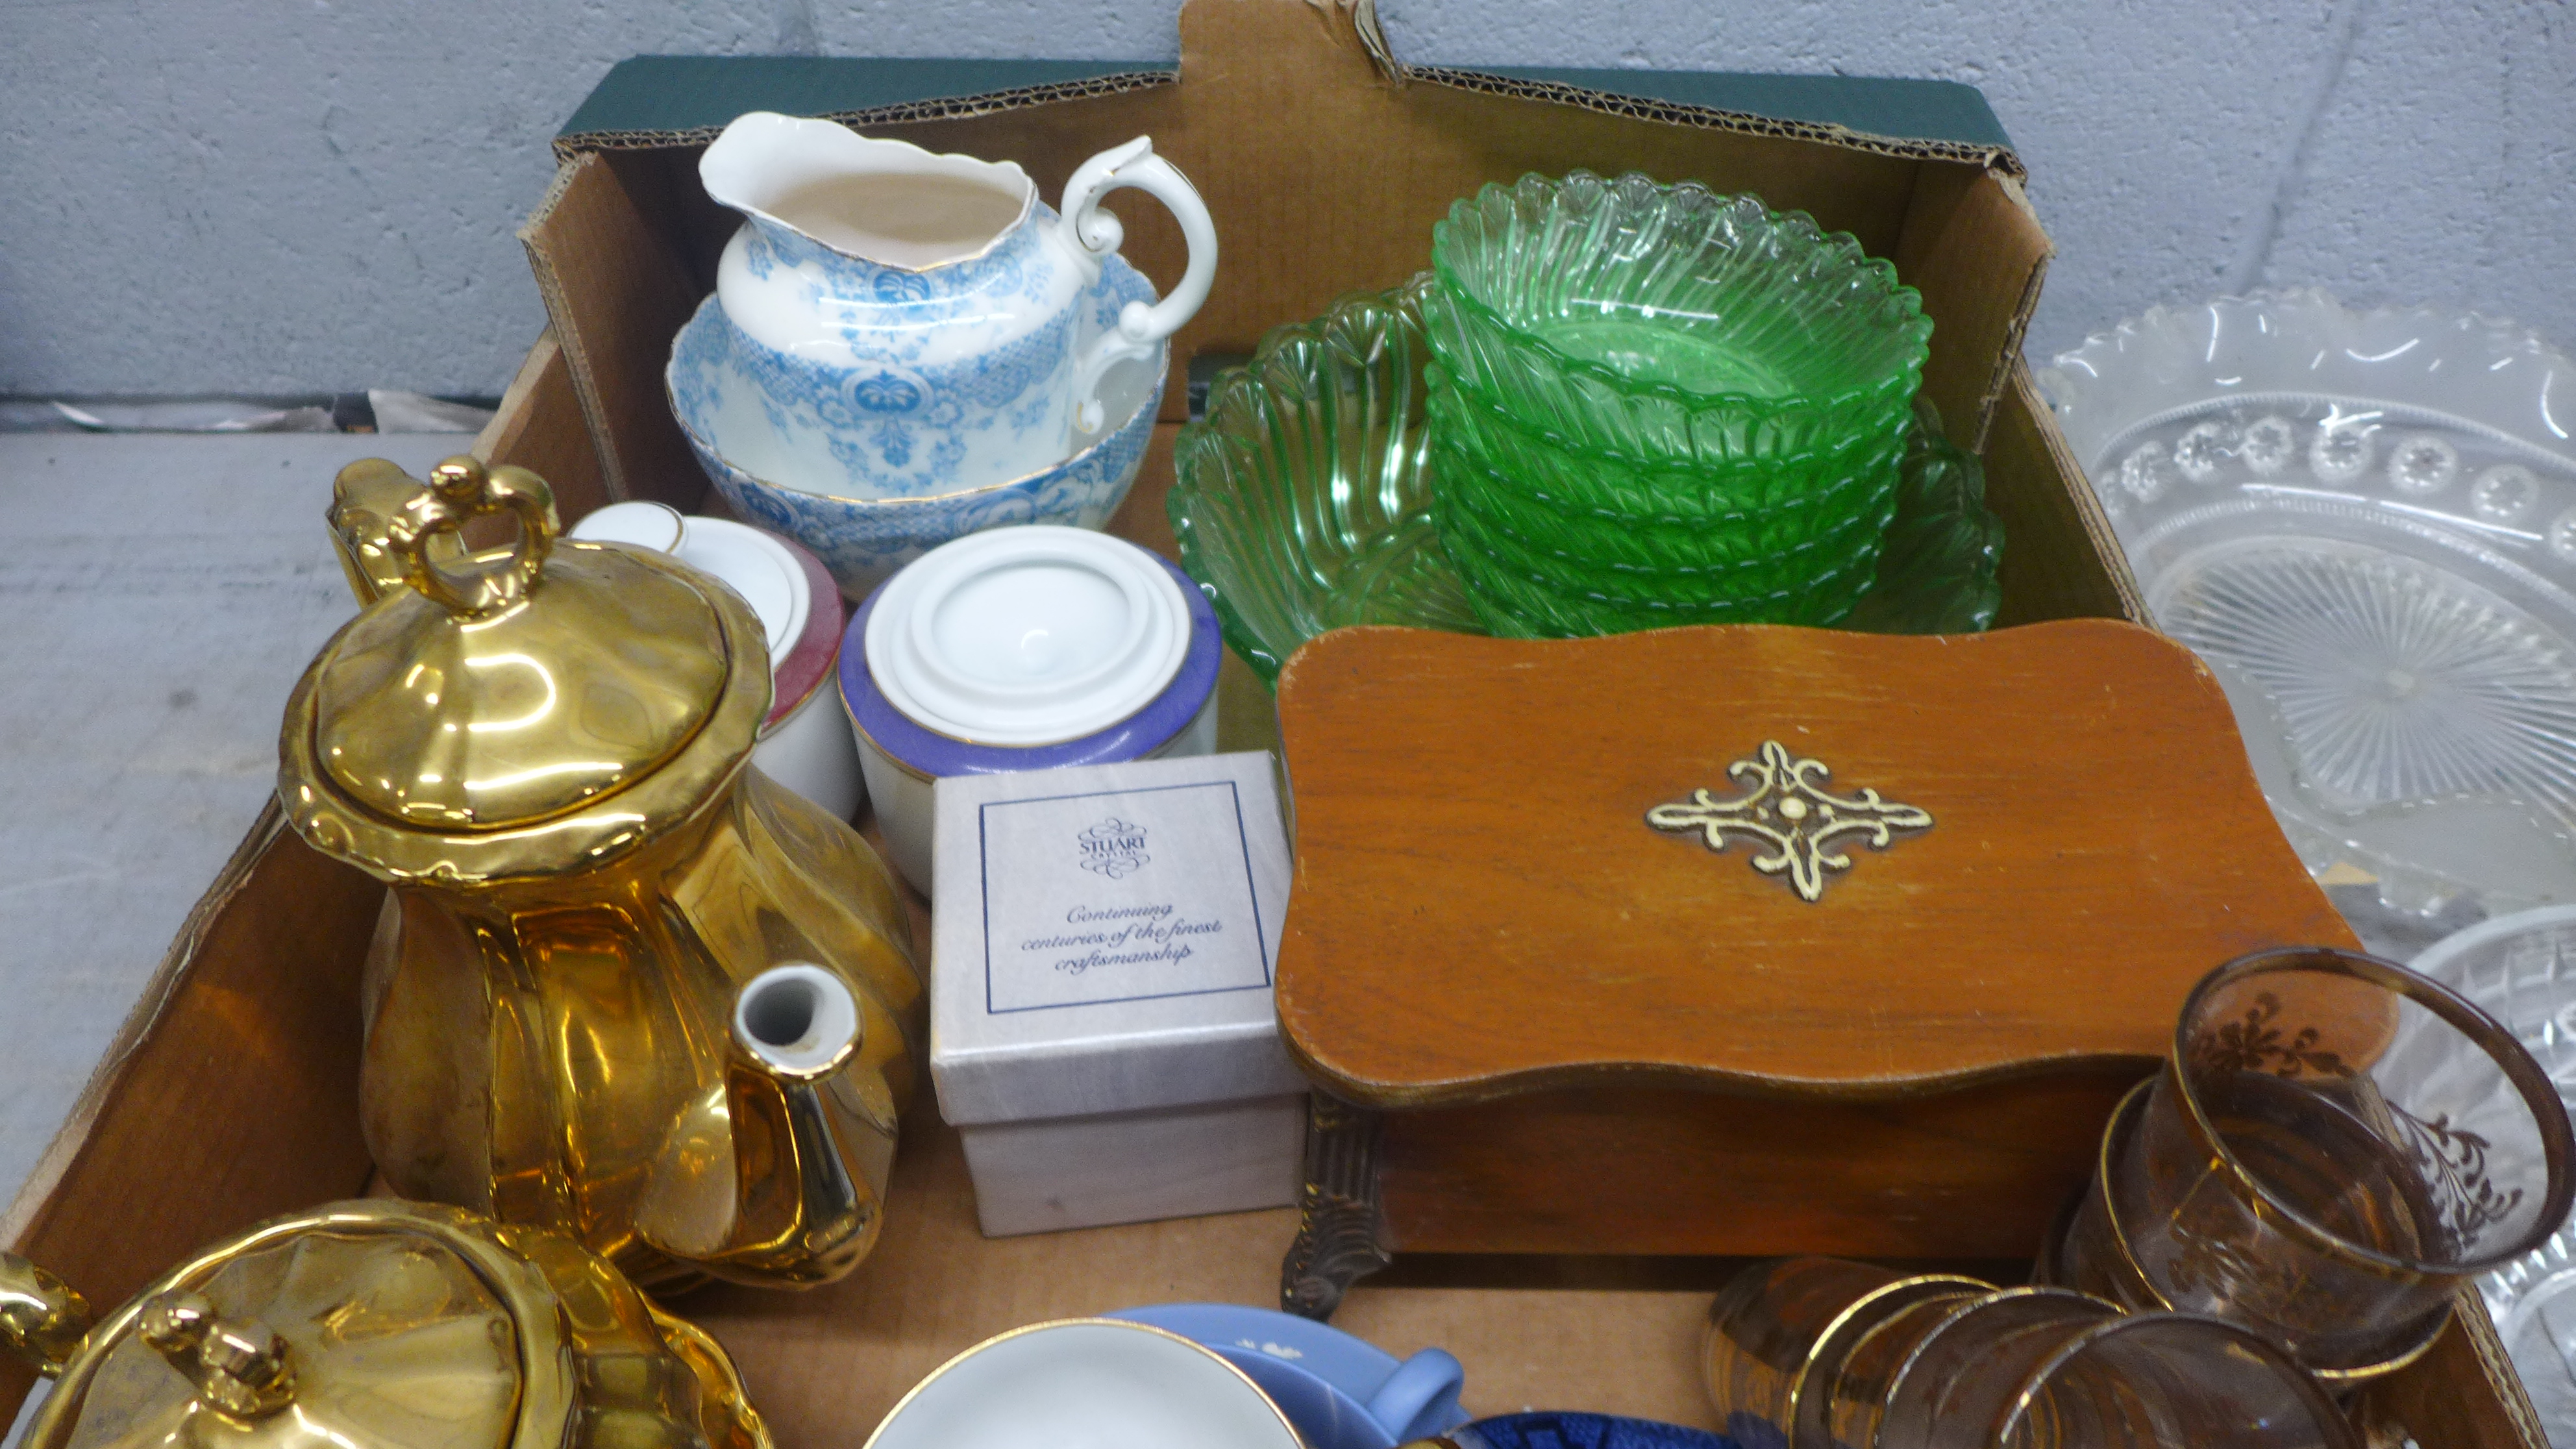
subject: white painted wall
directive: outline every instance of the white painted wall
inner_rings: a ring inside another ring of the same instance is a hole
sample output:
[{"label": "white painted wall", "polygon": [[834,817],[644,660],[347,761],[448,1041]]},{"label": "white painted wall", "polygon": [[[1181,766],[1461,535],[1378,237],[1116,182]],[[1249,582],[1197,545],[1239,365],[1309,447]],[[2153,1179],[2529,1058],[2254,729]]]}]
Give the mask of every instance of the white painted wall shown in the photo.
[{"label": "white painted wall", "polygon": [[[550,134],[611,63],[640,52],[1157,57],[1175,54],[1174,0],[664,0],[651,4],[572,0],[0,0],[0,395],[339,391],[379,385],[442,393],[497,393],[543,320],[513,229],[548,182]],[[2318,283],[2360,302],[2434,300],[2516,316],[2576,346],[2576,288],[2564,279],[2576,226],[2576,15],[2565,0],[2007,0],[1893,5],[1854,0],[1380,0],[1389,38],[1407,60],[1930,75],[1981,85],[2031,168],[2034,199],[2060,248],[2031,344],[2042,357],[2142,307],[2257,285]]]}]

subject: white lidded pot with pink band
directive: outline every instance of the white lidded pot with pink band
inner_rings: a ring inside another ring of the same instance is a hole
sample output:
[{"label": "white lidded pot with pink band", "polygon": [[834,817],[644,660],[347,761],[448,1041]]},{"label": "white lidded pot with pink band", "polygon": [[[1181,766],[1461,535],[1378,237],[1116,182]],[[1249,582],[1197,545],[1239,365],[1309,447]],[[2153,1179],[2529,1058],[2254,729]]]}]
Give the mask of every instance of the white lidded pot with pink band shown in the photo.
[{"label": "white lidded pot with pink band", "polygon": [[763,625],[772,668],[773,700],[750,761],[768,777],[846,821],[854,818],[865,798],[865,785],[854,744],[831,701],[835,668],[842,644],[846,605],[821,562],[802,547],[767,531],[723,519],[686,516],[663,504],[627,501],[594,510],[569,531],[572,538],[622,544],[668,555],[725,584],[750,604]]},{"label": "white lidded pot with pink band", "polygon": [[933,889],[934,786],[938,778],[1208,754],[1216,745],[1215,687],[1222,646],[1212,606],[1178,568],[1130,542],[1087,530],[1034,524],[991,530],[944,544],[901,571],[862,602],[843,642],[839,668],[842,697],[891,861],[917,889]]}]

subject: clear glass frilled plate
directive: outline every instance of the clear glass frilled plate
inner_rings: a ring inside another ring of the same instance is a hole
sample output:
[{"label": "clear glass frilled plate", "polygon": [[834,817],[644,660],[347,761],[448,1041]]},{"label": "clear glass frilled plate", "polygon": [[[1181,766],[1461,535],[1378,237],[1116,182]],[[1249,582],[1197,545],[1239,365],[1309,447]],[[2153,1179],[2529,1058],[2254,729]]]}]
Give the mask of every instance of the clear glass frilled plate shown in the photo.
[{"label": "clear glass frilled plate", "polygon": [[2038,383],[2109,514],[2158,626],[2198,651],[2227,689],[2264,791],[2292,842],[2326,883],[2376,886],[2346,909],[2372,944],[2405,956],[2440,923],[2576,899],[2576,441],[2576,363],[2510,322],[2422,309],[2356,312],[2313,290],[2151,311],[2060,356]]}]

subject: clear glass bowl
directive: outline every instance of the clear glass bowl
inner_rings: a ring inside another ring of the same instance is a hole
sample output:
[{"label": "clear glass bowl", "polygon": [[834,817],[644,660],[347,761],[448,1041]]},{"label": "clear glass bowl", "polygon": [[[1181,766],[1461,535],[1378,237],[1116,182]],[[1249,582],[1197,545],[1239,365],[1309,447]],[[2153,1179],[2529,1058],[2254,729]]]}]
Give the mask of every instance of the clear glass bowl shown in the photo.
[{"label": "clear glass bowl", "polygon": [[1532,425],[1583,446],[1640,458],[1725,464],[1753,458],[1782,464],[1834,450],[1856,436],[1882,436],[1901,427],[1920,384],[1932,324],[1890,263],[1868,257],[1850,234],[1822,232],[1804,213],[1773,213],[1751,196],[1719,196],[1692,182],[1665,187],[1636,172],[1611,181],[1580,170],[1559,181],[1531,174],[1510,188],[1489,184],[1434,227],[1433,261],[1438,285],[1425,301],[1431,346],[1460,384]]},{"label": "clear glass bowl", "polygon": [[[2508,915],[2451,935],[2424,952],[2414,964],[2419,971],[2453,988],[2493,1017],[2527,1049],[2556,1086],[2562,1101],[2576,1102],[2576,906],[2553,906]],[[2549,1432],[2553,1449],[2576,1449],[2576,1225],[2562,1225],[2545,1244],[2480,1279],[2479,1287],[2515,1368]]]},{"label": "clear glass bowl", "polygon": [[[1273,329],[1246,367],[1221,373],[1211,388],[1205,420],[1183,428],[1176,445],[1177,480],[1168,504],[1184,567],[1213,601],[1228,643],[1267,680],[1305,640],[1333,628],[1369,623],[1488,633],[1433,528],[1434,484],[1422,377],[1426,352],[1419,311],[1428,276],[1389,293],[1348,296],[1315,321]],[[1991,624],[1999,601],[2000,524],[1984,506],[1982,473],[1973,459],[1942,442],[1936,420],[1914,435],[1872,586],[1843,620],[1843,627],[1890,633],[1980,632]]]}]

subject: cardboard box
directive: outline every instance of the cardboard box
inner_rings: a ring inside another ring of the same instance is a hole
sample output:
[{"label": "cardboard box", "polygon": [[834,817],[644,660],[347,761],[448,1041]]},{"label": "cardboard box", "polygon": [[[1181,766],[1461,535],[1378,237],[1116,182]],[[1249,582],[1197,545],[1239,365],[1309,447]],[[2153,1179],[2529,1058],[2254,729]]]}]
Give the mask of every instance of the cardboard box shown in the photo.
[{"label": "cardboard box", "polygon": [[[553,318],[476,451],[547,476],[569,516],[626,495],[695,505],[705,490],[660,403],[667,340],[712,282],[712,259],[732,220],[697,193],[693,155],[731,112],[760,104],[856,117],[932,147],[1019,158],[1050,187],[1089,152],[1146,131],[1204,190],[1227,245],[1216,298],[1174,351],[1246,351],[1266,326],[1307,317],[1340,292],[1392,284],[1424,263],[1430,220],[1479,183],[1588,164],[1751,189],[1856,233],[1918,287],[1939,326],[1926,382],[1958,440],[1983,443],[1992,503],[2009,529],[2003,621],[2141,614],[2115,544],[2016,356],[2049,249],[2000,133],[1978,140],[1957,89],[1756,78],[1397,71],[1342,9],[1303,0],[1192,0],[1177,77],[1168,66],[945,67],[922,62],[706,62],[752,88],[681,88],[691,66],[631,71],[621,85],[697,118],[646,133],[567,134],[559,181],[524,234]],[[60,1136],[9,1212],[7,1240],[107,1308],[203,1243],[280,1212],[364,1191],[372,1178],[356,1115],[359,969],[383,892],[372,880],[307,849],[268,812],[199,904]],[[783,1449],[854,1444],[920,1376],[980,1338],[1032,1321],[1162,1300],[1272,1301],[1298,1215],[1287,1209],[995,1240],[978,1235],[957,1134],[923,1109],[906,1126],[879,1248],[851,1278],[804,1296],[715,1288],[674,1305],[729,1346]],[[1407,1260],[1355,1290],[1335,1321],[1398,1355],[1440,1344],[1465,1362],[1470,1411],[1581,1407],[1715,1426],[1697,1371],[1700,1321],[1726,1260]],[[2364,1396],[2364,1415],[2401,1424],[2426,1449],[2547,1442],[2474,1299],[2427,1358]],[[1114,529],[1168,552],[1169,428]],[[1177,275],[1176,239],[1149,207],[1131,207],[1131,248],[1154,276]],[[1239,668],[1221,686],[1233,730],[1259,718],[1260,686]],[[1908,98],[1948,97],[1922,136],[1907,135]],[[0,1405],[20,1399],[32,1375],[7,1368]]]},{"label": "cardboard box", "polygon": [[1281,1045],[1273,989],[1290,872],[1270,753],[1252,752],[1010,774],[957,776],[939,782],[930,1065],[941,1118],[959,1130],[984,1232],[996,1236],[1283,1206],[1295,1202],[1302,1168],[1307,1085]]}]

